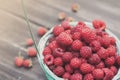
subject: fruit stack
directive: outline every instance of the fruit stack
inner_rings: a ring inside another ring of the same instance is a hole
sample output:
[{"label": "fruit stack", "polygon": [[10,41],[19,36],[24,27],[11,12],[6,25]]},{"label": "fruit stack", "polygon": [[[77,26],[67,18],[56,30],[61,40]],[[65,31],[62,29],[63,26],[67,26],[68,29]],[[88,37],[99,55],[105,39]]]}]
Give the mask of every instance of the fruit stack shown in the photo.
[{"label": "fruit stack", "polygon": [[[60,79],[58,80],[112,80],[113,78],[117,73],[120,66],[120,57],[118,54],[116,43],[116,38],[115,38],[107,33],[105,29],[106,27],[106,23],[101,20],[94,20],[93,19],[92,24],[94,28],[89,28],[91,27],[83,22],[78,22],[76,25],[72,26],[66,21],[62,22],[61,25],[58,25],[53,28],[52,32],[53,36],[48,40],[48,44],[46,44],[44,49],[42,52],[43,59],[41,60],[43,61],[42,66],[47,66],[47,68],[44,68],[44,70],[48,68],[49,68],[50,72],[52,75],[48,73],[50,75],[48,76],[56,75],[58,78],[54,80]],[[45,38],[46,34],[45,36],[42,38]],[[42,42],[41,40],[40,43]],[[53,79],[48,79],[51,80]]]}]

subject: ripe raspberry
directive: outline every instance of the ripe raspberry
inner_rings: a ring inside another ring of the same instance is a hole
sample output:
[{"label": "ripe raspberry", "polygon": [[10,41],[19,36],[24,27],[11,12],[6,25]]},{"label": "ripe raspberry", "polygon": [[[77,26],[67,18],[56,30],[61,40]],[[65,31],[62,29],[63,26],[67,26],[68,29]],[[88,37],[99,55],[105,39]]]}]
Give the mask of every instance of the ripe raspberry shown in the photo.
[{"label": "ripe raspberry", "polygon": [[52,41],[52,42],[48,44],[48,46],[51,50],[55,50],[54,49],[59,47],[59,46],[56,41]]},{"label": "ripe raspberry", "polygon": [[108,33],[104,31],[99,30],[95,30],[96,34],[101,37],[108,35]]},{"label": "ripe raspberry", "polygon": [[60,12],[58,15],[58,19],[60,20],[64,20],[66,18],[66,14],[64,12]]},{"label": "ripe raspberry", "polygon": [[78,41],[81,37],[81,36],[80,32],[75,32],[72,34],[72,38],[75,40],[77,40],[78,38]]},{"label": "ripe raspberry", "polygon": [[70,61],[72,58],[73,57],[71,52],[65,52],[62,57],[63,62],[67,63],[70,62]]},{"label": "ripe raspberry", "polygon": [[109,37],[110,39],[110,43],[113,45],[115,45],[116,41],[114,37]]},{"label": "ripe raspberry", "polygon": [[106,59],[109,55],[106,50],[106,48],[105,50],[102,46],[101,49],[97,52],[98,56],[102,59]]},{"label": "ripe raspberry", "polygon": [[28,56],[33,57],[35,57],[37,54],[37,52],[35,48],[32,47],[28,49]]},{"label": "ripe raspberry", "polygon": [[49,65],[48,66],[53,64],[54,58],[52,55],[48,54],[49,55],[44,56],[44,60],[45,64]]},{"label": "ripe raspberry", "polygon": [[109,57],[105,60],[105,64],[108,66],[110,66],[114,65],[115,61],[115,58],[113,57]]},{"label": "ripe raspberry", "polygon": [[107,53],[109,53],[109,56],[115,56],[117,51],[115,46],[110,45],[107,49]]},{"label": "ripe raspberry", "polygon": [[32,39],[30,38],[29,37],[26,41],[26,45],[28,46],[32,46],[34,43]]},{"label": "ripe raspberry", "polygon": [[92,23],[95,29],[104,30],[105,30],[106,26],[106,24],[101,20],[93,20]]},{"label": "ripe raspberry", "polygon": [[70,78],[70,80],[82,80],[82,75],[80,73],[77,73],[73,74]]},{"label": "ripe raspberry", "polygon": [[82,46],[82,42],[79,40],[74,40],[71,46],[72,50],[77,51],[79,51],[80,50]]},{"label": "ripe raspberry", "polygon": [[45,47],[43,51],[43,54],[44,56],[52,53],[51,49],[49,47]]},{"label": "ripe raspberry", "polygon": [[85,75],[83,80],[94,80],[94,79],[93,75],[89,73],[90,74],[87,74]]},{"label": "ripe raspberry", "polygon": [[73,41],[70,35],[64,32],[62,32],[57,38],[57,42],[62,45],[67,46],[71,45]]},{"label": "ripe raspberry", "polygon": [[102,62],[100,62],[97,66],[96,64],[96,68],[97,68],[101,69],[105,67],[105,64]]},{"label": "ripe raspberry", "polygon": [[15,58],[15,62],[14,60],[16,66],[19,67],[23,66],[23,57],[21,56],[19,56]]},{"label": "ripe raspberry", "polygon": [[63,78],[66,80],[68,79],[69,80],[71,75],[69,74],[71,73],[65,72],[62,77]]},{"label": "ripe raspberry", "polygon": [[117,65],[120,66],[120,56],[117,56],[116,61]]},{"label": "ripe raspberry", "polygon": [[53,51],[53,56],[56,57],[62,57],[62,56],[64,52],[63,53],[64,50],[60,48],[55,48]]},{"label": "ripe raspberry", "polygon": [[23,66],[27,68],[31,68],[32,66],[32,61],[30,59],[26,59],[25,61],[24,59]]},{"label": "ripe raspberry", "polygon": [[83,58],[80,58],[81,64],[83,63],[87,63],[87,60]]},{"label": "ripe raspberry", "polygon": [[101,41],[102,47],[103,45],[106,49],[110,44],[110,38],[107,36],[103,36],[102,39],[102,43]]},{"label": "ripe raspberry", "polygon": [[67,29],[71,29],[71,27],[69,23],[69,21],[66,21],[66,20],[62,22],[61,25],[65,30]]},{"label": "ripe raspberry", "polygon": [[58,76],[62,76],[63,75],[65,71],[63,67],[59,66],[57,67],[53,70],[53,74],[54,73]]},{"label": "ripe raspberry", "polygon": [[81,60],[80,62],[79,58],[72,58],[70,62],[71,67],[75,69],[79,68],[80,64],[81,66]]},{"label": "ripe raspberry", "polygon": [[97,79],[103,79],[104,75],[104,73],[102,69],[94,69],[92,73],[94,78]]},{"label": "ripe raspberry", "polygon": [[54,65],[57,66],[62,66],[63,64],[63,62],[61,58],[62,57],[58,57],[54,59]]},{"label": "ripe raspberry", "polygon": [[87,46],[83,46],[80,50],[80,55],[84,58],[89,58],[92,54],[92,52],[91,48]]},{"label": "ripe raspberry", "polygon": [[80,57],[80,53],[78,52],[72,52],[73,58],[77,57],[78,59]]},{"label": "ripe raspberry", "polygon": [[43,27],[40,27],[38,30],[38,34],[39,36],[43,36],[47,31],[47,29]]},{"label": "ripe raspberry", "polygon": [[93,70],[92,69],[91,65],[87,63],[83,63],[82,65],[81,63],[80,70],[83,74],[85,74],[89,73]]},{"label": "ripe raspberry", "polygon": [[54,35],[57,36],[62,32],[64,31],[64,28],[58,25],[54,27],[53,32]]},{"label": "ripe raspberry", "polygon": [[101,45],[99,41],[95,40],[96,41],[92,41],[90,44],[91,48],[94,52],[97,52],[101,47]]},{"label": "ripe raspberry", "polygon": [[71,8],[73,12],[77,12],[79,8],[79,5],[77,3],[73,3],[71,7]]},{"label": "ripe raspberry", "polygon": [[66,67],[65,68],[66,72],[71,73],[69,74],[73,73],[73,71],[72,67],[68,64],[64,66]]},{"label": "ripe raspberry", "polygon": [[101,60],[99,56],[96,54],[94,54],[89,58],[88,62],[91,64],[95,65],[99,64]]},{"label": "ripe raspberry", "polygon": [[118,71],[116,67],[115,66],[111,66],[110,69],[114,74],[115,75],[116,75]]}]

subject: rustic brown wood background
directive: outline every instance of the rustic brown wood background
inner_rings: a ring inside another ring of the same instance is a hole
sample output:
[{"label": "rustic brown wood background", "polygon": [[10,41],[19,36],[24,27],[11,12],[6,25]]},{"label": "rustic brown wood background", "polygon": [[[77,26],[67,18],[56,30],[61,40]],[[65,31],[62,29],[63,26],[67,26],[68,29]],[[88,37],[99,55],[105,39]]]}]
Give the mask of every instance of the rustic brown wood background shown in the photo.
[{"label": "rustic brown wood background", "polygon": [[[39,41],[40,37],[37,36],[37,30],[40,26],[44,26],[48,28],[48,29],[52,27],[56,24],[57,24],[61,23],[57,20],[57,14],[62,11],[63,11],[70,16],[74,17],[77,20],[87,21],[91,21],[96,18],[104,20],[107,24],[107,27],[115,34],[120,38],[120,0],[24,0],[30,20],[31,25],[37,42]],[[38,62],[37,58],[32,59],[33,61],[33,68],[29,69],[21,68],[16,68],[13,62],[16,55],[17,57],[18,51],[22,50],[22,55],[23,55],[27,57],[27,49],[23,44],[28,37],[29,39],[29,32],[26,23],[24,19],[23,12],[21,5],[21,0],[0,0],[0,80],[47,80],[44,73],[41,68]],[[72,3],[78,3],[80,6],[80,8],[78,12],[77,13],[73,13],[70,8]]]}]

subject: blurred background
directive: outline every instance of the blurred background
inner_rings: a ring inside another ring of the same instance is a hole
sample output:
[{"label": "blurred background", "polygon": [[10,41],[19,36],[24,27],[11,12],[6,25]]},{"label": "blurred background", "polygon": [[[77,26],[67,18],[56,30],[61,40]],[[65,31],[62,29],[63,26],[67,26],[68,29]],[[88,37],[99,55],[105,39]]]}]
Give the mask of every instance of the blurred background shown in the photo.
[{"label": "blurred background", "polygon": [[[40,37],[38,37],[37,32],[38,28],[40,27],[44,27],[48,29],[48,30],[55,25],[60,23],[62,22],[58,20],[58,14],[61,12],[63,12],[68,15],[66,16],[72,17],[76,20],[74,21],[86,21],[90,22],[95,19],[100,19],[106,22],[107,26],[107,28],[111,30],[114,34],[118,36],[119,40],[120,38],[120,30],[119,32],[120,26],[120,0],[74,0],[24,0],[25,8],[26,6],[28,16],[30,21],[30,25],[32,26],[32,30],[35,37],[36,42],[39,42]],[[27,38],[30,38],[29,31],[27,27],[23,12],[23,10],[21,4],[21,0],[9,0],[11,1],[5,0],[0,0],[0,80],[46,80],[46,78],[37,60],[37,58],[34,58],[33,64],[34,66],[32,69],[28,70],[22,69],[24,68],[17,69],[14,65],[13,61],[19,50],[23,51],[22,52],[22,55],[26,55],[26,52],[27,48],[23,46],[23,44]],[[72,12],[71,10],[71,6],[73,3],[77,3],[79,6],[79,8],[77,12]]]}]

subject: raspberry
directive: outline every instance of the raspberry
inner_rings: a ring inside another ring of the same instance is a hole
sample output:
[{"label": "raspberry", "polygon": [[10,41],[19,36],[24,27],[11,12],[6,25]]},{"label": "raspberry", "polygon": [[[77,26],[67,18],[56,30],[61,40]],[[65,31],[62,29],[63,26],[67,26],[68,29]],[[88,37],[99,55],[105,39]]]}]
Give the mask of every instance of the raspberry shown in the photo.
[{"label": "raspberry", "polygon": [[72,31],[68,29],[68,30],[63,31],[68,34],[72,33],[70,32]]},{"label": "raspberry", "polygon": [[99,56],[96,54],[94,54],[89,58],[88,62],[91,64],[95,65],[99,64],[101,60]]},{"label": "raspberry", "polygon": [[71,48],[75,51],[79,51],[80,50],[82,46],[82,42],[79,40],[74,40],[71,46]]},{"label": "raspberry", "polygon": [[81,61],[77,58],[72,58],[70,62],[71,67],[75,69],[79,68],[80,64],[81,66]]},{"label": "raspberry", "polygon": [[94,76],[93,78],[92,74],[88,73],[90,74],[87,74],[85,75],[83,80],[94,80]]},{"label": "raspberry", "polygon": [[93,20],[92,23],[95,29],[104,30],[105,30],[106,26],[106,24],[101,20]]},{"label": "raspberry", "polygon": [[47,29],[43,27],[40,27],[38,30],[38,34],[39,36],[43,36],[47,31]]},{"label": "raspberry", "polygon": [[94,78],[97,79],[103,79],[104,75],[104,73],[102,69],[94,69],[92,73]]},{"label": "raspberry", "polygon": [[43,51],[43,55],[46,56],[44,55],[51,54],[52,53],[51,49],[49,47],[45,47]]},{"label": "raspberry", "polygon": [[62,77],[62,78],[66,79],[70,79],[70,75],[71,77],[70,73],[66,72],[65,72]]},{"label": "raspberry", "polygon": [[105,64],[108,66],[110,66],[114,65],[115,61],[115,58],[114,57],[110,57],[105,60]]},{"label": "raspberry", "polygon": [[117,69],[115,66],[111,66],[110,69],[114,74],[115,75],[116,75],[118,70]]},{"label": "raspberry", "polygon": [[72,34],[72,38],[75,40],[77,40],[78,38],[78,41],[81,37],[81,36],[80,32],[75,32]]},{"label": "raspberry", "polygon": [[107,49],[107,53],[109,53],[109,56],[115,56],[117,51],[115,46],[110,45]]},{"label": "raspberry", "polygon": [[51,50],[55,50],[54,49],[59,47],[59,46],[56,41],[52,41],[52,42],[48,44],[48,46]]},{"label": "raspberry", "polygon": [[62,76],[63,75],[65,71],[63,67],[59,66],[57,67],[53,70],[53,74],[54,73],[58,76]]},{"label": "raspberry", "polygon": [[63,49],[59,48],[55,48],[53,51],[53,56],[56,57],[61,57],[62,56],[64,52],[63,53]]},{"label": "raspberry", "polygon": [[52,55],[48,54],[49,55],[44,56],[44,60],[45,64],[49,65],[48,66],[53,64],[54,58]]},{"label": "raspberry", "polygon": [[87,63],[83,63],[82,65],[81,63],[80,70],[83,74],[85,74],[89,73],[93,70],[92,69],[91,65]]},{"label": "raspberry", "polygon": [[73,71],[72,67],[68,64],[66,65],[65,66],[65,70],[69,73],[71,73],[69,74],[73,73]]},{"label": "raspberry", "polygon": [[80,56],[79,52],[72,52],[73,58],[77,57],[78,59]]},{"label": "raspberry", "polygon": [[83,58],[80,58],[81,64],[83,63],[87,63],[87,60]]},{"label": "raspberry", "polygon": [[120,66],[120,56],[117,56],[116,61],[117,65]]},{"label": "raspberry", "polygon": [[23,66],[27,68],[31,68],[32,66],[32,61],[29,59],[25,59],[23,63]]},{"label": "raspberry", "polygon": [[91,47],[94,52],[97,52],[101,47],[101,45],[99,41],[95,40],[96,41],[92,41],[90,44]]},{"label": "raspberry", "polygon": [[108,35],[108,33],[104,31],[99,30],[95,30],[96,34],[101,37]]},{"label": "raspberry", "polygon": [[80,73],[77,73],[73,74],[70,78],[70,80],[82,80],[82,75]]},{"label": "raspberry", "polygon": [[107,36],[103,36],[102,39],[102,43],[101,41],[102,47],[103,45],[106,49],[110,44],[110,38]]},{"label": "raspberry", "polygon": [[105,67],[105,64],[102,62],[101,62],[95,66],[97,67],[95,68],[100,68],[101,69]]},{"label": "raspberry", "polygon": [[102,46],[101,49],[97,52],[98,56],[102,59],[106,59],[109,55],[106,51],[106,48],[105,50]]},{"label": "raspberry", "polygon": [[92,52],[91,48],[87,46],[83,46],[80,50],[80,55],[84,58],[89,58],[92,54]]},{"label": "raspberry", "polygon": [[27,46],[32,46],[34,43],[32,39],[30,38],[29,37],[26,41]]},{"label": "raspberry", "polygon": [[54,27],[53,32],[54,35],[57,36],[62,32],[64,31],[64,28],[58,25]]},{"label": "raspberry", "polygon": [[15,58],[15,64],[18,68],[19,67],[23,66],[23,61],[24,61],[22,56],[19,56]]},{"label": "raspberry", "polygon": [[66,20],[62,22],[61,25],[65,30],[67,29],[71,29],[71,26],[69,25],[69,21],[66,21]]},{"label": "raspberry", "polygon": [[54,65],[57,66],[62,66],[63,64],[63,62],[61,58],[59,57],[58,57],[54,59]]},{"label": "raspberry", "polygon": [[72,58],[72,53],[70,52],[65,52],[62,57],[63,61],[66,63],[70,62],[70,61]]},{"label": "raspberry", "polygon": [[58,15],[58,19],[60,20],[64,20],[66,18],[66,14],[64,12],[60,12]]},{"label": "raspberry", "polygon": [[73,12],[77,12],[79,8],[79,5],[77,3],[73,3],[75,4],[72,4],[71,8]]},{"label": "raspberry", "polygon": [[109,37],[110,39],[110,43],[113,45],[115,45],[116,41],[114,37]]},{"label": "raspberry", "polygon": [[62,45],[67,46],[71,45],[73,41],[70,35],[64,32],[62,32],[57,38],[57,42]]},{"label": "raspberry", "polygon": [[35,48],[32,47],[28,49],[28,56],[33,57],[35,57],[37,54],[37,52]]}]

